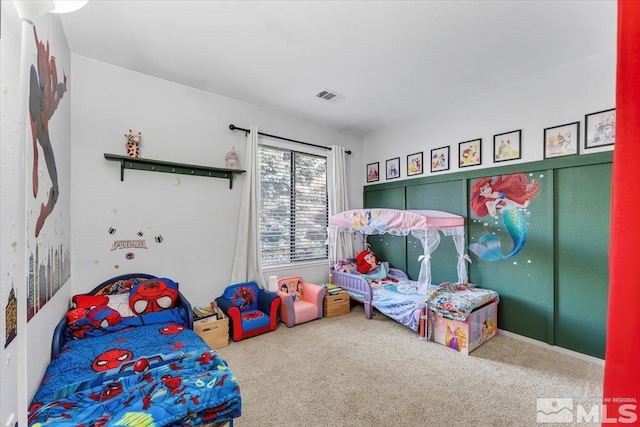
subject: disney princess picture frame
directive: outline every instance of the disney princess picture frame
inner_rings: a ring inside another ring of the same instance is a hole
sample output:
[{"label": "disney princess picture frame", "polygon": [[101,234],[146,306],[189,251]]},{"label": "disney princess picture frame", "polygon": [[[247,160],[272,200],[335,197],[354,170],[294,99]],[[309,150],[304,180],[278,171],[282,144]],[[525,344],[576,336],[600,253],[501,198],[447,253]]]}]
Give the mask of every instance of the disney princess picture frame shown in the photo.
[{"label": "disney princess picture frame", "polygon": [[431,150],[431,172],[435,172],[449,170],[449,146],[445,146],[447,147],[442,147]]},{"label": "disney princess picture frame", "polygon": [[367,164],[367,182],[374,182],[379,181],[379,162],[373,162],[375,163],[371,163]]},{"label": "disney princess picture frame", "polygon": [[418,152],[420,153],[415,153],[407,156],[407,176],[418,175],[423,173],[423,152]]},{"label": "disney princess picture frame", "polygon": [[493,139],[494,149],[494,162],[499,162],[513,160],[521,158],[521,146],[522,130],[517,130],[494,135]]},{"label": "disney princess picture frame", "polygon": [[615,143],[616,129],[616,115],[615,108],[585,115],[585,149],[589,149],[612,145]]},{"label": "disney princess picture frame", "polygon": [[397,158],[393,158],[386,161],[386,179],[388,180],[398,178],[400,177],[400,157],[395,157]]},{"label": "disney princess picture frame", "polygon": [[459,143],[459,168],[474,166],[481,164],[481,151],[482,139],[480,138]]},{"label": "disney princess picture frame", "polygon": [[547,128],[544,129],[544,144],[543,149],[545,159],[556,157],[568,156],[578,154],[578,147],[580,140],[580,135],[579,130],[580,126],[580,122],[566,124]]}]

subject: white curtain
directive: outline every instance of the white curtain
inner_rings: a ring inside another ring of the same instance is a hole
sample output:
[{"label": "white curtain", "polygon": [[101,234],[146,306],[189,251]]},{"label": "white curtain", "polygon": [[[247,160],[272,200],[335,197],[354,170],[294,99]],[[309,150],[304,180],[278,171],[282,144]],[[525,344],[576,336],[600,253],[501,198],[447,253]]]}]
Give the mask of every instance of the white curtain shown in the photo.
[{"label": "white curtain", "polygon": [[[346,153],[344,148],[339,146],[333,145],[331,148],[329,157],[327,179],[329,203],[329,216],[348,210],[349,206],[347,190],[346,161]],[[327,241],[329,248],[329,258],[331,263],[334,264],[341,259],[354,257],[353,242],[351,233],[341,233],[330,229]]]},{"label": "white curtain", "polygon": [[254,281],[263,289],[267,289],[262,270],[258,216],[259,208],[259,177],[258,154],[258,130],[256,126],[251,126],[247,139],[245,154],[246,163],[244,168],[246,171],[241,202],[237,236],[230,284]]}]

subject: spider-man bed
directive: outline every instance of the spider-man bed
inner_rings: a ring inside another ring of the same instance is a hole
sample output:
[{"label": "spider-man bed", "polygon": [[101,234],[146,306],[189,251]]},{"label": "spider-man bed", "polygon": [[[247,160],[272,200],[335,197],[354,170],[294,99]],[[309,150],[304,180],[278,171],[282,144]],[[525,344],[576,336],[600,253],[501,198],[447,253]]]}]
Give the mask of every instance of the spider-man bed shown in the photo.
[{"label": "spider-man bed", "polygon": [[144,274],[134,274],[116,277],[96,287],[91,293],[73,297],[75,308],[71,309],[56,327],[52,347],[52,360],[32,401],[29,411],[29,426],[101,426],[114,425],[207,426],[234,420],[241,415],[241,399],[237,381],[225,362],[192,331],[193,321],[191,307],[173,281]]}]

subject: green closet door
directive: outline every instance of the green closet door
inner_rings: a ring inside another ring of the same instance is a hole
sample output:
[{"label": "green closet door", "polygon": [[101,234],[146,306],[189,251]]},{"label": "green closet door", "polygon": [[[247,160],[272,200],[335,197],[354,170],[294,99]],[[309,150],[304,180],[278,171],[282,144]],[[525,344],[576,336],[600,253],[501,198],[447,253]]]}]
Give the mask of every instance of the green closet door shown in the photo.
[{"label": "green closet door", "polygon": [[556,175],[557,192],[556,205],[556,314],[555,329],[556,345],[599,358],[604,358],[609,275],[608,260],[610,214],[611,164],[600,164],[557,170]]},{"label": "green closet door", "polygon": [[[467,250],[473,262],[470,266],[470,281],[479,286],[497,291],[500,296],[498,311],[498,328],[544,342],[553,344],[553,248],[552,195],[553,175],[545,171],[539,171],[525,174],[528,184],[535,180],[540,186],[537,195],[531,200],[526,209],[520,209],[526,228],[526,238],[522,250],[513,256],[501,260],[491,261],[483,259],[470,249]],[[509,255],[514,247],[514,241],[507,229],[505,222],[501,214],[496,217],[488,216],[477,216],[470,207],[468,224],[469,228],[467,245],[479,243],[483,235],[493,235],[499,238],[503,255]],[[470,194],[475,180],[470,180]]]},{"label": "green closet door", "polygon": [[[406,238],[402,237],[387,235],[372,235],[367,238],[372,250],[380,261],[388,261],[391,266],[406,271],[407,262],[406,251]],[[373,191],[365,191],[364,196],[364,208],[370,208],[405,209],[405,187],[392,188]]]},{"label": "green closet door", "polygon": [[[465,216],[466,180],[460,180],[408,186],[406,192],[406,210],[439,210]],[[456,282],[457,278],[456,264],[458,255],[452,238],[441,235],[440,244],[431,256],[431,283],[436,284],[446,281]],[[407,239],[408,274],[411,279],[418,280],[420,268],[419,256],[423,255],[423,248],[421,242],[410,235]]]}]

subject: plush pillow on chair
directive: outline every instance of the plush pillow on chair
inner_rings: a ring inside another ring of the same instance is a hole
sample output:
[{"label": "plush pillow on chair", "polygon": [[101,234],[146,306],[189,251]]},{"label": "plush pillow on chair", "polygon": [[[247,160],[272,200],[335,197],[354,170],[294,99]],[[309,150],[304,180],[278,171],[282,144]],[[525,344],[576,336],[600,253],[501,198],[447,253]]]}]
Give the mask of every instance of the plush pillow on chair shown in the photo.
[{"label": "plush pillow on chair", "polygon": [[259,288],[253,284],[248,283],[246,284],[236,285],[227,287],[222,295],[227,299],[242,312],[257,309],[257,300]]},{"label": "plush pillow on chair", "polygon": [[281,284],[280,289],[283,292],[289,294],[292,298],[294,302],[298,301],[303,299],[303,285],[302,280],[298,279],[295,281],[290,281],[286,283]]}]

